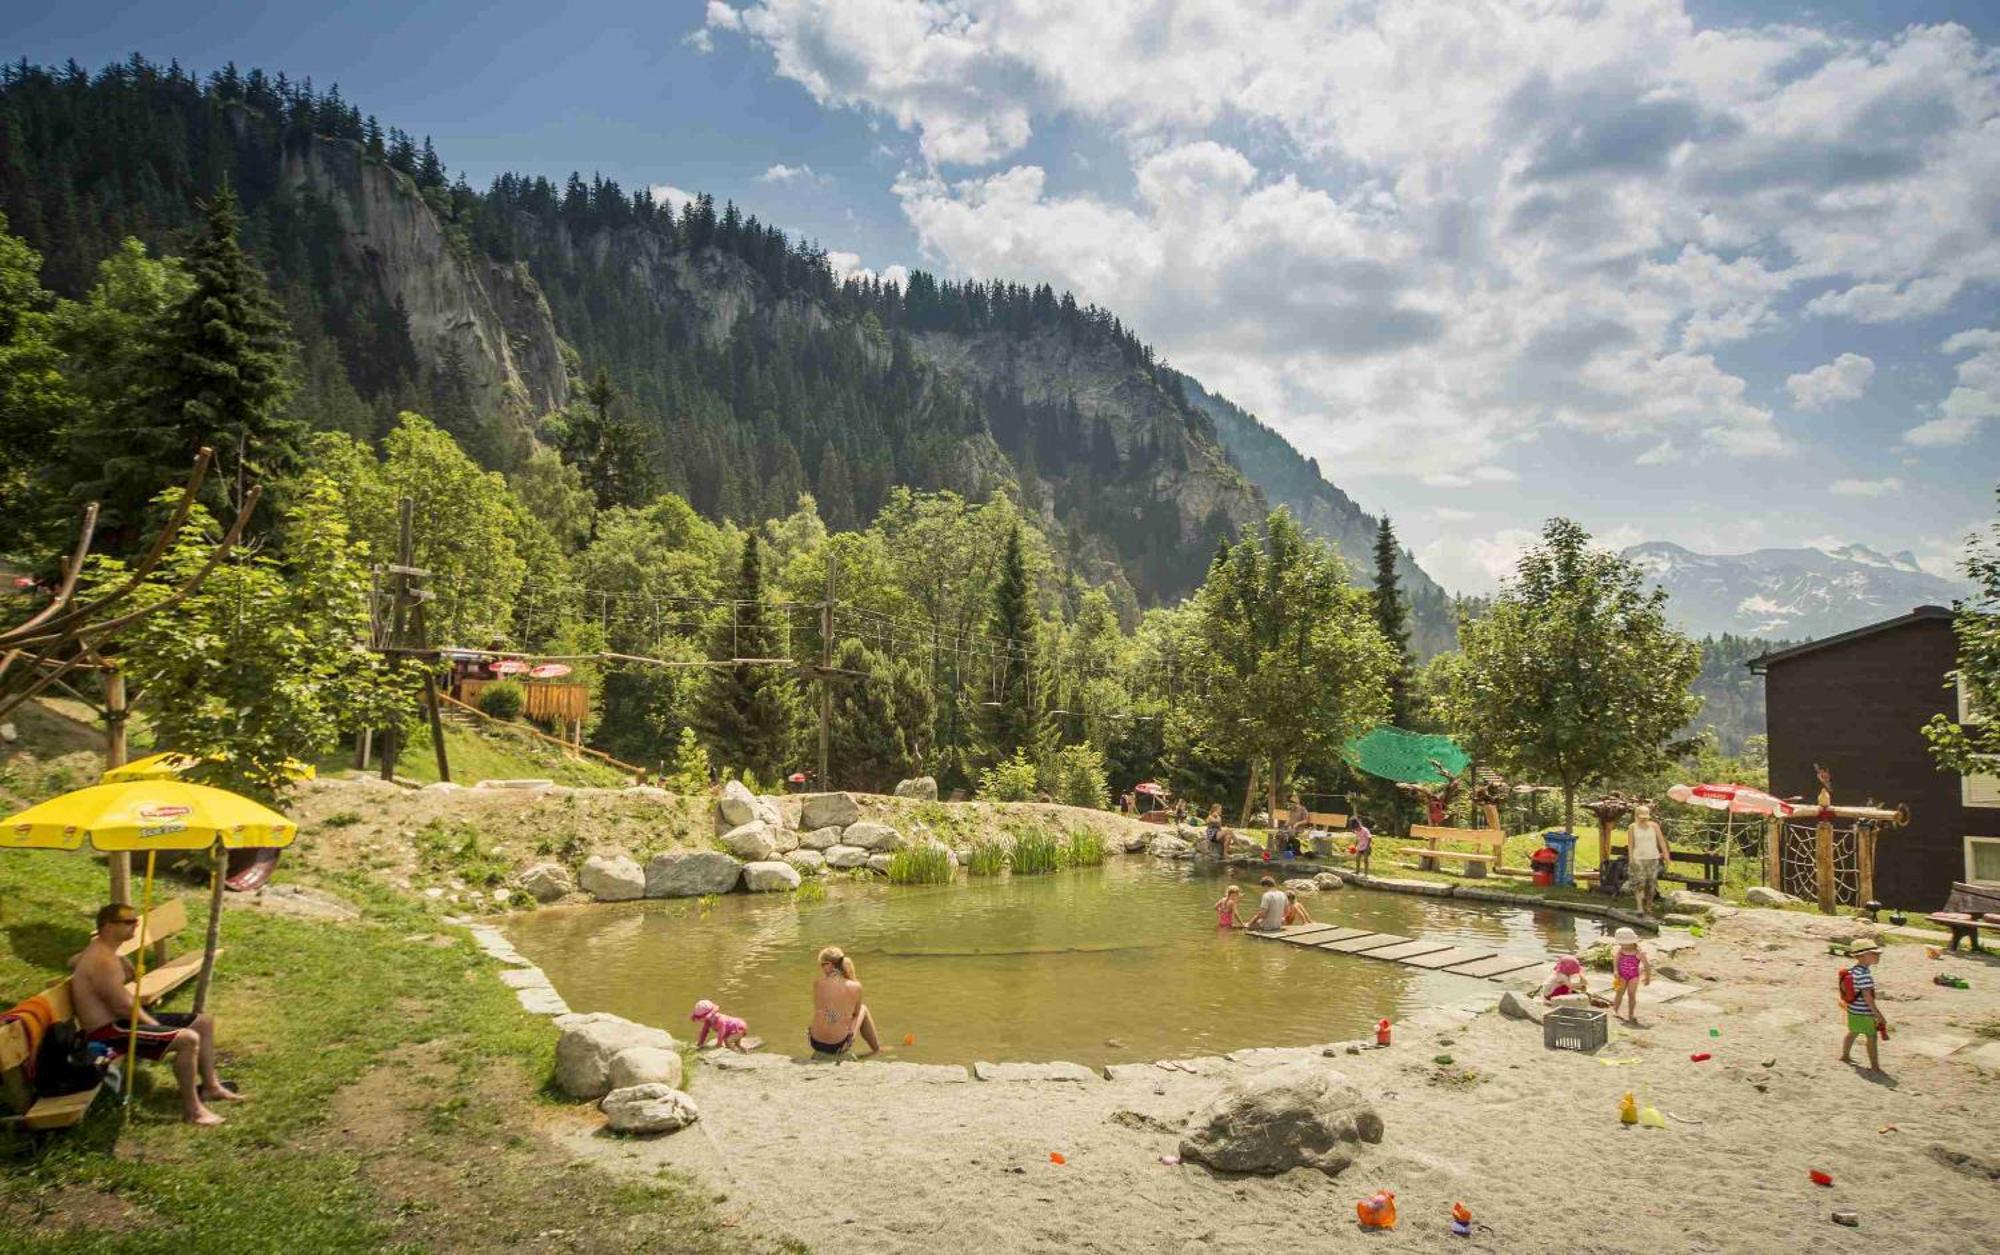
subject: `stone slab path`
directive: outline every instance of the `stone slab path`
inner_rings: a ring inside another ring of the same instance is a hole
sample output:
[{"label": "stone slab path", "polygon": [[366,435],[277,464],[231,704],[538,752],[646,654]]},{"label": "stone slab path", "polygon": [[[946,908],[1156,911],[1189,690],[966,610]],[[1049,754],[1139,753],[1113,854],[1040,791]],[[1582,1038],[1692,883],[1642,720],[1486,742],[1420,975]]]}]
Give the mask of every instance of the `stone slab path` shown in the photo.
[{"label": "stone slab path", "polygon": [[1330,952],[1403,963],[1422,969],[1446,971],[1471,977],[1500,980],[1513,973],[1549,962],[1545,957],[1503,955],[1455,946],[1448,942],[1428,941],[1397,935],[1316,923],[1290,926],[1278,933],[1251,933],[1257,936]]}]

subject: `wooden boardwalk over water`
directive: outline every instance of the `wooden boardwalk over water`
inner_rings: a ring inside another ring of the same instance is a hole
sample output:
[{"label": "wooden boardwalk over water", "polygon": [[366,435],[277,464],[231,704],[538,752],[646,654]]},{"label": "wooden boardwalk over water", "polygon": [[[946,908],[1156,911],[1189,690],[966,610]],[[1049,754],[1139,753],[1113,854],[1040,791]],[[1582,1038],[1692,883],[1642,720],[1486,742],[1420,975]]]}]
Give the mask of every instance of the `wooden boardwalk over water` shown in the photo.
[{"label": "wooden boardwalk over water", "polygon": [[1329,924],[1289,925],[1280,932],[1251,932],[1252,936],[1337,954],[1346,954],[1401,963],[1418,968],[1498,981],[1527,969],[1545,966],[1552,960],[1546,956],[1504,955],[1489,951],[1461,947],[1447,942],[1425,941],[1403,936]]}]

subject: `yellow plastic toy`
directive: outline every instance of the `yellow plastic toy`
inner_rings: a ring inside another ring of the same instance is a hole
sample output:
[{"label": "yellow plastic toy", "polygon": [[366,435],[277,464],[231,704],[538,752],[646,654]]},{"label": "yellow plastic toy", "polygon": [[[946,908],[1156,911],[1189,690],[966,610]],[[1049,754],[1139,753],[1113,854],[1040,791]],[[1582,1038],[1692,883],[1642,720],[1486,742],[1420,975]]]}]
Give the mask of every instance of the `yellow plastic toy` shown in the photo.
[{"label": "yellow plastic toy", "polygon": [[1632,1125],[1638,1122],[1639,1116],[1634,1093],[1627,1091],[1621,1101],[1619,1111],[1619,1118],[1622,1124]]},{"label": "yellow plastic toy", "polygon": [[1639,1112],[1638,1122],[1641,1127],[1663,1129],[1667,1127],[1666,1119],[1657,1108],[1649,1105]]}]

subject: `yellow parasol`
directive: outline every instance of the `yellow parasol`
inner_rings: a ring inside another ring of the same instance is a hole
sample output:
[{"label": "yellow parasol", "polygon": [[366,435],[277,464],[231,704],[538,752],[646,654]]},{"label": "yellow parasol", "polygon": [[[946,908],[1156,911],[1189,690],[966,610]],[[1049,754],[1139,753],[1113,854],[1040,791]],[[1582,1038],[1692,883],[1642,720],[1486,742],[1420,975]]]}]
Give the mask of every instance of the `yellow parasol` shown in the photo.
[{"label": "yellow parasol", "polygon": [[[290,845],[297,835],[297,824],[258,803],[222,789],[168,779],[99,784],[45,801],[0,822],[0,848],[76,850],[86,845],[103,852],[145,851],[147,857],[141,917],[150,912],[157,852],[252,848],[282,848]],[[199,989],[205,993],[218,942],[223,862],[218,855],[211,890],[211,910]],[[136,985],[125,1073],[125,1098],[130,1099],[139,1018]],[[135,980],[144,981],[146,946],[136,950]]]},{"label": "yellow parasol", "polygon": [[[148,756],[106,771],[101,778],[103,783],[113,783],[149,780],[171,779],[190,770],[205,760],[198,756],[176,751],[167,751]],[[309,780],[316,778],[316,766],[296,759],[286,759],[284,766],[285,773],[289,778]]]}]

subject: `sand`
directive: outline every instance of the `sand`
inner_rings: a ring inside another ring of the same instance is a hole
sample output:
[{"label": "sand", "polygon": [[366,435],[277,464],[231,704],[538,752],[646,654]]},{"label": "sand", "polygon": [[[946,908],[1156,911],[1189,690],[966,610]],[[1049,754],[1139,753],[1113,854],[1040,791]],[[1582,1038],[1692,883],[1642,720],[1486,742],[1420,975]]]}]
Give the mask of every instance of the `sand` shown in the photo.
[{"label": "sand", "polygon": [[[1874,1077],[1836,1061],[1841,1025],[1824,931],[1848,927],[1794,913],[1746,911],[1712,925],[1708,937],[1665,962],[1693,990],[1671,1004],[1641,1004],[1642,1029],[1614,1025],[1610,1044],[1594,1056],[1545,1050],[1539,1026],[1488,1012],[1469,1019],[1427,1012],[1398,1027],[1393,1047],[1323,1059],[1375,1098],[1387,1135],[1337,1181],[1307,1170],[1276,1178],[1224,1178],[1198,1166],[1171,1164],[1182,1124],[1234,1078],[1302,1052],[1256,1051],[1174,1067],[1129,1064],[1091,1081],[974,1081],[963,1070],[877,1062],[810,1065],[769,1053],[737,1068],[698,1067],[690,1085],[703,1119],[687,1132],[649,1142],[608,1137],[580,1110],[566,1138],[574,1153],[644,1177],[670,1167],[705,1176],[749,1226],[826,1251],[1304,1252],[1373,1242],[1416,1249],[1595,1252],[1796,1250],[1934,1252],[2000,1251],[2000,1039],[1978,1036],[1972,1025],[2000,1023],[2000,959],[1927,959],[1918,945],[1893,944],[1878,970],[1894,1037],[1883,1047],[1888,1078]],[[1354,1201],[1384,1187],[1396,1191],[1403,1220],[1393,1235],[1358,1230]],[[1677,1117],[1664,1132],[1626,1127],[1616,1117],[1625,1090]],[[1467,1243],[1446,1236],[1448,1208],[1463,1199],[1481,1226]],[[1967,975],[1967,992],[1931,984],[1940,969]],[[1858,1230],[1831,1223],[1835,1208],[1859,1212]],[[1504,987],[1489,982],[1466,990],[1491,1004]],[[1809,1183],[1813,1168],[1833,1175],[1831,1189]]]}]

